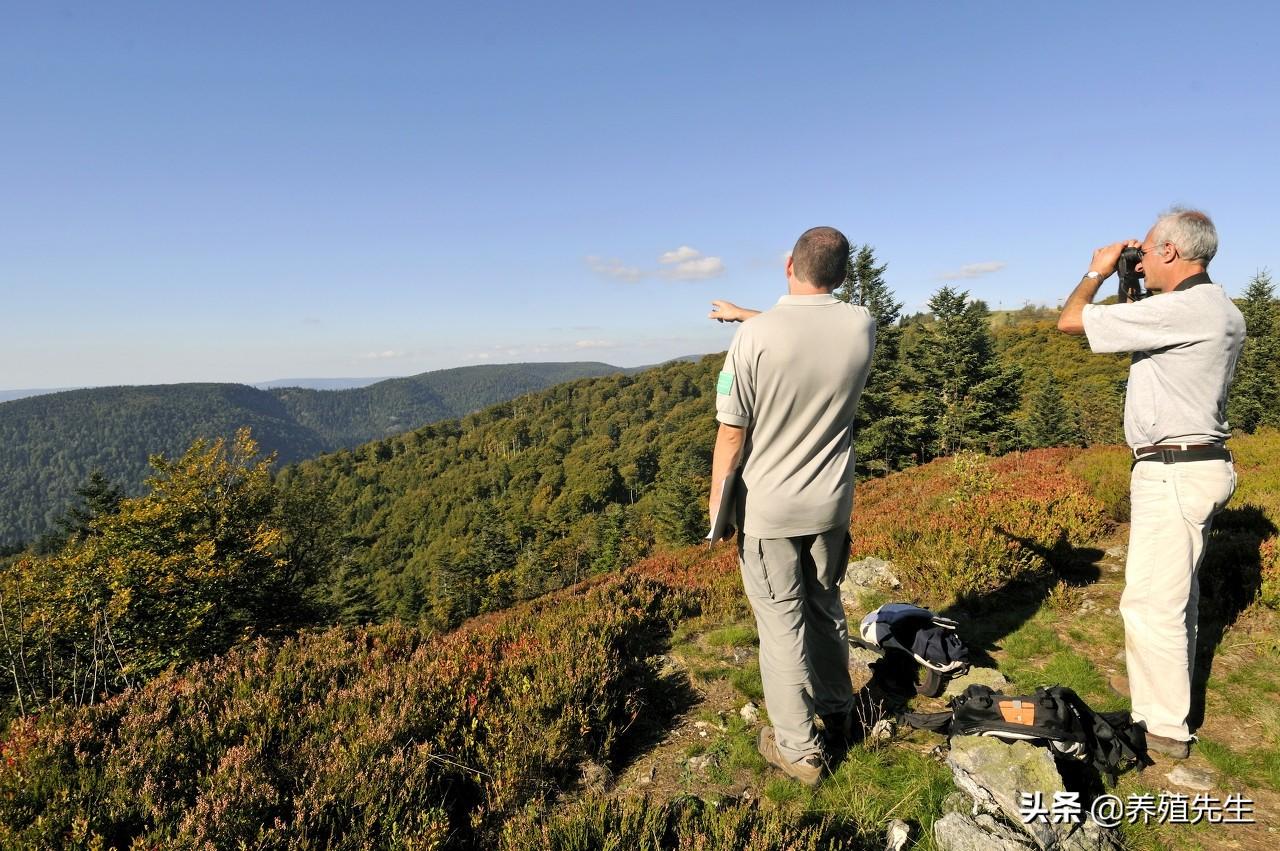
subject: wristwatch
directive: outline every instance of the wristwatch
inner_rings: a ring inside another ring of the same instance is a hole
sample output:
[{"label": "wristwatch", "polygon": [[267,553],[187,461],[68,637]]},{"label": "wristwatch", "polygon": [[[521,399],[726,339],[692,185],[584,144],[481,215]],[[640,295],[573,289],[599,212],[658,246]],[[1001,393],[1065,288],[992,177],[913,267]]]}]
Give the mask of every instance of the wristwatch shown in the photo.
[{"label": "wristwatch", "polygon": [[1090,270],[1082,277],[1089,279],[1097,281],[1101,281],[1103,276],[1097,271]]}]

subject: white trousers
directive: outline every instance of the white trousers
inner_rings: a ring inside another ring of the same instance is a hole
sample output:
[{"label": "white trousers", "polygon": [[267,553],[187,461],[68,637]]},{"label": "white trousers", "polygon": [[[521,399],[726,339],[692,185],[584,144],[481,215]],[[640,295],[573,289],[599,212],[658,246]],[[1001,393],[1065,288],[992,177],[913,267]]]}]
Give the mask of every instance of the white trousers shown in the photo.
[{"label": "white trousers", "polygon": [[1199,591],[1198,573],[1214,515],[1228,502],[1236,487],[1236,474],[1230,461],[1210,460],[1167,464],[1149,460],[1135,464],[1131,473],[1131,526],[1125,577],[1127,583],[1119,605],[1125,628],[1127,673],[1130,687],[1133,720],[1144,725],[1149,733],[1176,740],[1189,740],[1188,721],[1196,646]]}]

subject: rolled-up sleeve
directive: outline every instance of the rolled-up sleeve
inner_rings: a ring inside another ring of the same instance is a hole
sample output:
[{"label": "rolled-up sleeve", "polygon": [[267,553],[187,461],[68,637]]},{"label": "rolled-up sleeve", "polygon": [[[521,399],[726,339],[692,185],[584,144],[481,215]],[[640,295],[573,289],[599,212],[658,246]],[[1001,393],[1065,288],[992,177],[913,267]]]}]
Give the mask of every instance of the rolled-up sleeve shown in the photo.
[{"label": "rolled-up sleeve", "polygon": [[1170,323],[1165,306],[1158,303],[1160,296],[1135,302],[1109,305],[1086,305],[1082,312],[1082,322],[1091,350],[1096,353],[1134,352],[1151,351],[1186,342],[1187,333],[1178,331],[1175,325]]},{"label": "rolled-up sleeve", "polygon": [[752,346],[745,324],[735,335],[727,355],[724,366],[717,379],[716,390],[716,415],[718,421],[727,425],[745,428],[751,423],[753,417],[755,390],[754,359],[751,354]]}]

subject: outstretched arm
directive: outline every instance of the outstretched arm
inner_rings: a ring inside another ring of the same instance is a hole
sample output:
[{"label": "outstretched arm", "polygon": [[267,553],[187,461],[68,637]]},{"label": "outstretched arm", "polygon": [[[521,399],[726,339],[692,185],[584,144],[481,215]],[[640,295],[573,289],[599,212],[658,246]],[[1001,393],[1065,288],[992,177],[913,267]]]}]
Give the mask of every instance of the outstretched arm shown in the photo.
[{"label": "outstretched arm", "polygon": [[759,314],[760,311],[740,307],[728,301],[722,300],[712,300],[713,309],[707,317],[722,322],[740,322]]}]

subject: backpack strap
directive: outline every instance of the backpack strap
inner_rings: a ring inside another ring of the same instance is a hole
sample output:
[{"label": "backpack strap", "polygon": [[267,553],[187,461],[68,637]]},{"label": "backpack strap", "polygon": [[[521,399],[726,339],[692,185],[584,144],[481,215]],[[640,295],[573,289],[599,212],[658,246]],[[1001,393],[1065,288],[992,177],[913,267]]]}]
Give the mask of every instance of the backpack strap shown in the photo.
[{"label": "backpack strap", "polygon": [[1089,761],[1113,786],[1119,774],[1135,764],[1145,767],[1155,764],[1147,754],[1144,729],[1133,723],[1127,711],[1101,714],[1094,711],[1072,690],[1063,686],[1054,686],[1045,691],[1057,698],[1076,715]]}]

